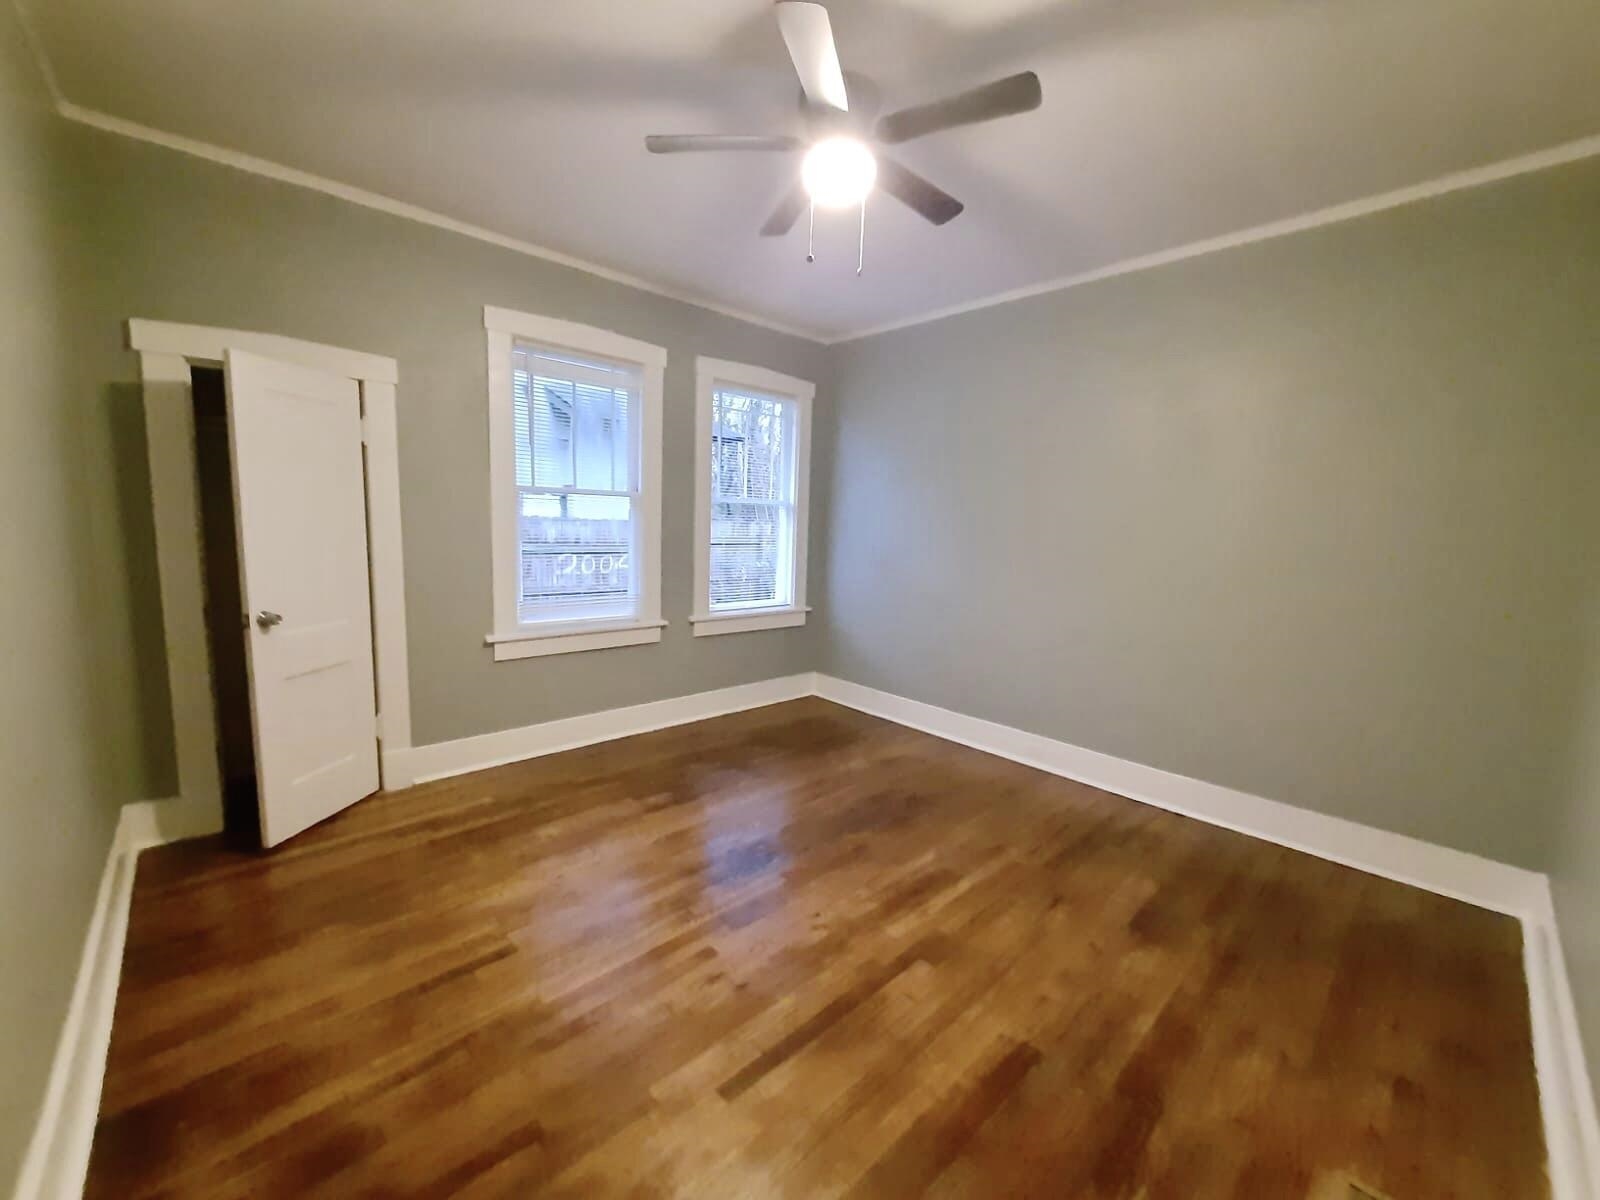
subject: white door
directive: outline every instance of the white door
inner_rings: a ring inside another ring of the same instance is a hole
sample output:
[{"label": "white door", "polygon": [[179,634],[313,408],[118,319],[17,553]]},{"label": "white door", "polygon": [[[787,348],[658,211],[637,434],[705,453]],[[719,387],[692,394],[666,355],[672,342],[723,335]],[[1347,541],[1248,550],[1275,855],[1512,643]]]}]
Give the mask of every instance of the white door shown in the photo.
[{"label": "white door", "polygon": [[378,790],[379,781],[360,402],[356,381],[230,349],[226,355],[227,397],[254,732],[261,831],[264,844],[272,846]]}]

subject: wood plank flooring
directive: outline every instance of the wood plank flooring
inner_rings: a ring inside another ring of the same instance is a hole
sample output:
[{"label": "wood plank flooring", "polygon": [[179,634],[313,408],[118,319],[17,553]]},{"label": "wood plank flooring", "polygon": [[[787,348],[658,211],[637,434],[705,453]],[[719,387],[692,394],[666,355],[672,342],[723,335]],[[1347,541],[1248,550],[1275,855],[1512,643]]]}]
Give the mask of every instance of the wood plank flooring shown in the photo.
[{"label": "wood plank flooring", "polygon": [[376,797],[269,854],[245,854],[202,840],[142,855],[88,1193],[92,1197],[1001,1197],[1083,1200],[1540,1197],[1548,1194],[1517,924],[1512,920],[1207,826],[814,700],[802,700]]}]

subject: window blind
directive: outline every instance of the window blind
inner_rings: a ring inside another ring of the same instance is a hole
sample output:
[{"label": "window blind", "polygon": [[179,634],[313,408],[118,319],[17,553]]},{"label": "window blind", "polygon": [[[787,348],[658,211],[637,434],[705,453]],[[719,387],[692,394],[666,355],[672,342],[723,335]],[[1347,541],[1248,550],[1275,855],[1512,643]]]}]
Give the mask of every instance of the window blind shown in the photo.
[{"label": "window blind", "polygon": [[796,494],[793,452],[795,405],[777,398],[717,386],[712,392],[712,423],[709,603],[713,611],[783,606],[793,603],[793,545]]},{"label": "window blind", "polygon": [[518,550],[518,619],[520,623],[636,617],[639,593],[633,571],[640,495],[638,419],[642,380],[638,367],[571,355],[564,351],[518,343],[513,348],[513,408]]}]

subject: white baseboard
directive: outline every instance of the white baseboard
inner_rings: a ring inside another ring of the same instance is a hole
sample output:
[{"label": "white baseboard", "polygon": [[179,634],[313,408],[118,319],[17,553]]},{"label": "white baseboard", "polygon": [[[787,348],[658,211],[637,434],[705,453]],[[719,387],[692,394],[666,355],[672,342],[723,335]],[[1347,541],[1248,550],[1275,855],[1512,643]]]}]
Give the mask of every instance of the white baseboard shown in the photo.
[{"label": "white baseboard", "polygon": [[175,799],[128,804],[123,808],[118,829],[119,838],[125,848],[137,852],[143,849],[176,841],[222,832],[222,813],[214,807]]},{"label": "white baseboard", "polygon": [[1552,1191],[1556,1200],[1600,1197],[1600,1123],[1554,909],[1547,886],[1543,895],[1543,912],[1523,920],[1525,972],[1528,985],[1536,1062],[1550,1164]]},{"label": "white baseboard", "polygon": [[[812,695],[1126,797],[1519,918],[1523,926],[1534,1047],[1555,1200],[1591,1200],[1600,1195],[1600,1129],[1546,876],[1410,838],[1185,777],[824,675],[801,674],[394,752],[386,755],[385,770],[397,783],[422,782]],[[108,857],[41,1115],[19,1179],[15,1200],[68,1200],[81,1194],[95,1124],[129,914],[136,856],[145,846],[216,831],[216,816],[172,800],[126,806]]]},{"label": "white baseboard", "polygon": [[840,704],[1125,797],[1518,918],[1522,924],[1532,1033],[1554,1200],[1593,1200],[1600,1195],[1600,1130],[1546,876],[1423,841],[1229,789],[820,674],[815,694]]},{"label": "white baseboard", "polygon": [[82,1194],[98,1111],[130,912],[137,854],[144,848],[207,830],[179,800],[141,802],[124,806],[109,848],[67,1012],[58,1040],[41,1110],[18,1179],[13,1200],[76,1200]]},{"label": "white baseboard", "polygon": [[1158,769],[820,674],[817,695],[856,709],[1132,799],[1473,904],[1520,917],[1536,909],[1545,877],[1535,872]]},{"label": "white baseboard", "polygon": [[455,740],[396,750],[384,755],[384,776],[392,788],[426,782],[610,740],[812,695],[815,681],[811,672],[788,676]]}]

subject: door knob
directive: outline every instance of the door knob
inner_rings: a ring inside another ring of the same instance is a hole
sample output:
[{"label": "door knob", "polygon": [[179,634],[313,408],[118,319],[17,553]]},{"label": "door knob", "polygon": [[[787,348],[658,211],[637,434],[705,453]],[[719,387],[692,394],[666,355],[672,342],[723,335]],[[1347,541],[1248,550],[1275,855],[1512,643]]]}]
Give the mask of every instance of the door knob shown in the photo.
[{"label": "door knob", "polygon": [[263,610],[256,614],[255,619],[257,626],[264,632],[282,623],[283,617],[279,613]]}]

